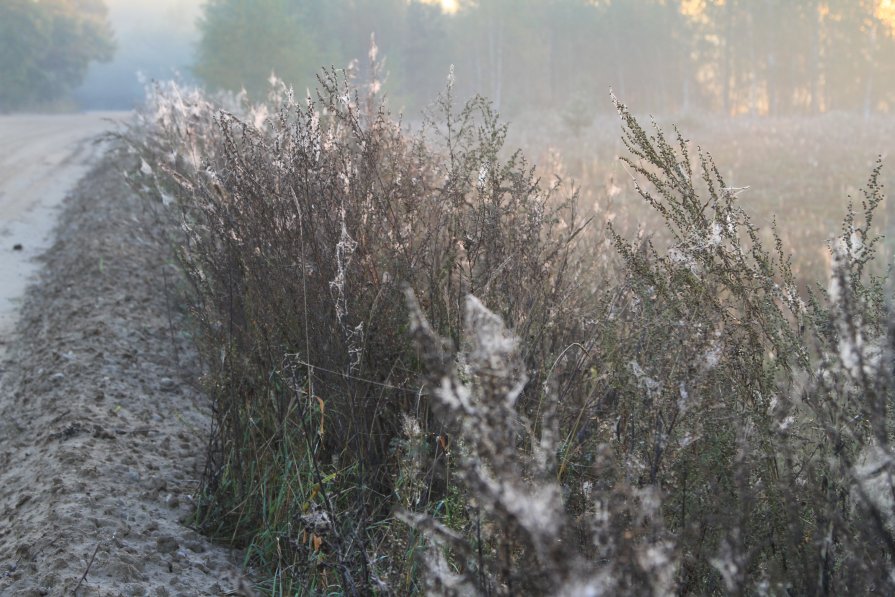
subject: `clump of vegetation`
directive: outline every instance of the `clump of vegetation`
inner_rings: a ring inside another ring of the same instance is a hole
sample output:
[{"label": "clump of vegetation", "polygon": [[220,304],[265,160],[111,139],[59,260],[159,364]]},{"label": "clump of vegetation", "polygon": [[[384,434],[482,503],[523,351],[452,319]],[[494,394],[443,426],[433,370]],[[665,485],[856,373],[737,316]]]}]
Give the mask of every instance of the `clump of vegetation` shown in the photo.
[{"label": "clump of vegetation", "polygon": [[[611,340],[608,387],[617,392],[619,422],[614,432],[618,448],[638,482],[662,487],[664,509],[681,554],[679,592],[752,591],[823,593],[885,586],[889,568],[879,558],[888,530],[855,518],[855,510],[867,506],[846,497],[855,485],[853,470],[857,457],[871,442],[866,432],[871,420],[887,426],[883,404],[892,398],[891,365],[882,280],[864,274],[879,239],[871,233],[872,215],[882,199],[876,167],[865,192],[861,224],[850,209],[832,250],[836,259],[830,292],[818,287],[801,297],[779,236],[772,251],[764,248],[757,228],[736,201],[737,189],[728,188],[708,155],[691,156],[680,133],[670,142],[660,130],[649,136],[623,105],[619,106],[630,156],[623,159],[643,183],[637,190],[667,223],[667,249],[659,253],[649,239],[632,246],[615,237],[627,267],[626,279],[603,327]],[[855,368],[852,350],[882,357]],[[856,332],[872,344],[848,339]],[[878,433],[875,441],[887,444],[886,433]]]},{"label": "clump of vegetation", "polygon": [[[459,341],[464,297],[475,293],[531,340],[526,358],[536,377],[546,375],[546,364],[577,322],[564,314],[576,308],[571,242],[585,224],[576,216],[574,194],[558,184],[542,186],[522,156],[500,157],[505,130],[484,100],[474,100],[455,113],[449,89],[436,106],[443,119],[432,147],[421,137],[409,138],[376,102],[375,80],[364,98],[354,91],[344,73],[330,71],[322,77],[318,98],[298,103],[284,86],[277,87],[270,114],[257,107],[242,120],[229,112],[217,114],[200,96],[158,94],[152,102],[157,125],[140,139],[147,188],[179,208],[181,259],[192,290],[197,338],[206,360],[209,388],[217,410],[202,523],[218,536],[248,547],[251,558],[279,570],[283,580],[317,578],[320,586],[355,591],[383,575],[415,577],[399,568],[415,564],[399,555],[417,541],[413,532],[390,524],[395,496],[410,479],[397,478],[404,416],[419,420],[429,435],[428,450],[438,452],[435,436],[448,424],[434,421],[420,383],[420,361],[410,342],[402,287],[412,287],[437,331]],[[415,507],[433,513],[449,495],[448,480],[440,470],[432,470]],[[383,560],[375,554],[384,546],[393,557]]]},{"label": "clump of vegetation", "polygon": [[[277,81],[267,104],[252,105],[243,97],[228,98],[226,111],[199,93],[159,86],[129,138],[139,156],[131,181],[167,217],[183,270],[215,421],[197,521],[210,534],[246,549],[247,560],[270,593],[600,594],[605,593],[830,593],[892,590],[892,339],[884,281],[867,271],[880,239],[872,233],[873,214],[882,199],[878,168],[872,173],[859,211],[848,210],[840,237],[831,244],[832,278],[806,291],[797,284],[782,240],[770,249],[707,154],[692,151],[682,136],[647,130],[618,102],[628,154],[624,159],[644,200],[666,223],[666,230],[631,243],[610,227],[603,231],[581,216],[574,187],[539,180],[523,155],[505,149],[506,128],[481,97],[456,110],[451,85],[433,106],[427,125],[415,136],[389,115],[381,100],[375,60],[372,79],[359,90],[348,72],[326,70],[315,97],[299,101]],[[617,268],[604,259],[604,234],[618,250]]]}]

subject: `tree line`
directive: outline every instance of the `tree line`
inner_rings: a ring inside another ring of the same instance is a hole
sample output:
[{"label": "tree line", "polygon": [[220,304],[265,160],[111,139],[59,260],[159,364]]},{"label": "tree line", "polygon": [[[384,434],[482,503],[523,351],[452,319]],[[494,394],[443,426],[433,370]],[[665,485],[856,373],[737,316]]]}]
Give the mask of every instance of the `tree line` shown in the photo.
[{"label": "tree line", "polygon": [[113,34],[108,22],[106,4],[101,0],[1,0],[0,5],[0,112],[53,102],[64,97],[81,83],[91,62],[111,60],[114,50]]},{"label": "tree line", "polygon": [[503,111],[550,108],[563,109],[606,94],[609,86],[638,109],[662,112],[711,111],[728,114],[779,115],[840,110],[876,112],[895,108],[895,10],[887,0],[459,0],[456,11],[445,12],[440,5],[414,0],[210,0],[199,23],[201,37],[194,71],[212,87],[263,93],[272,70],[298,88],[313,87],[313,75],[321,65],[343,66],[353,59],[366,56],[371,32],[375,33],[380,52],[388,57],[386,87],[394,103],[415,109],[425,104],[442,87],[450,65],[456,65],[458,93],[487,95]]},{"label": "tree line", "polygon": [[[457,92],[465,97],[478,92],[490,98],[504,113],[541,109],[592,110],[611,107],[604,99],[609,86],[638,109],[662,113],[713,112],[725,114],[780,115],[833,111],[888,112],[895,109],[895,4],[890,0],[458,0],[455,11],[446,11],[433,0],[209,0],[198,23],[201,36],[191,71],[210,87],[264,94],[272,71],[297,88],[314,87],[314,76],[322,65],[341,67],[367,55],[371,32],[387,60],[385,87],[395,105],[418,111],[442,88],[450,66],[455,64]],[[81,82],[91,62],[109,60],[115,47],[103,0],[3,0],[0,4],[0,111],[63,98]],[[361,77],[368,66],[363,58],[356,63]]]}]

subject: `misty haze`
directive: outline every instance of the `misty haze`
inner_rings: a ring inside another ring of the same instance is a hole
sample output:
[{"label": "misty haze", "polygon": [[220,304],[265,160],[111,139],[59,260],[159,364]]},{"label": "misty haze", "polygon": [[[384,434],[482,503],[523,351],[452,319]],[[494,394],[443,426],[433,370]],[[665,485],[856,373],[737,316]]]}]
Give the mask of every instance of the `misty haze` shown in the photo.
[{"label": "misty haze", "polygon": [[895,594],[895,338],[892,273],[895,244],[895,211],[886,196],[895,181],[895,0],[0,0],[0,595],[786,595]]}]

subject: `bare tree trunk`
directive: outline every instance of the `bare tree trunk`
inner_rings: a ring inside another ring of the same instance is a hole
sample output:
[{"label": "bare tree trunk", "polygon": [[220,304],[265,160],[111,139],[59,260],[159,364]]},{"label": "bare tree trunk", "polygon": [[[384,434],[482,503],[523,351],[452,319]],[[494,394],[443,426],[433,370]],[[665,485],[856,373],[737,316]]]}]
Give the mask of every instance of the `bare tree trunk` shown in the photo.
[{"label": "bare tree trunk", "polygon": [[814,114],[820,113],[821,107],[820,103],[821,49],[821,39],[822,17],[819,4],[816,2],[811,5],[815,13],[815,25],[813,29],[812,42],[812,57],[810,71],[811,82],[810,80],[810,111]]},{"label": "bare tree trunk", "polygon": [[548,77],[549,85],[548,96],[550,105],[555,107],[555,103],[558,96],[557,84],[559,79],[557,73],[558,65],[556,45],[557,41],[556,23],[551,23],[548,44]]},{"label": "bare tree trunk", "polygon": [[871,69],[867,76],[865,87],[864,98],[863,113],[865,121],[869,120],[874,110],[874,103],[873,99],[874,91],[874,76],[873,69]]},{"label": "bare tree trunk", "polygon": [[750,10],[748,21],[749,53],[749,79],[750,83],[749,96],[749,108],[750,116],[754,118],[757,114],[757,105],[758,85],[756,68],[755,33],[754,15]]},{"label": "bare tree trunk", "polygon": [[503,28],[504,24],[502,19],[493,15],[489,20],[488,35],[489,73],[491,79],[491,99],[498,111],[501,105],[503,86]]},{"label": "bare tree trunk", "polygon": [[723,85],[723,109],[726,116],[731,116],[731,94],[732,60],[732,2],[728,1],[724,7],[725,22],[724,31],[724,42],[722,75]]},{"label": "bare tree trunk", "polygon": [[874,96],[875,92],[875,73],[877,66],[876,60],[877,48],[877,29],[875,24],[871,27],[870,34],[870,46],[868,50],[868,71],[865,83],[863,112],[865,121],[869,119],[875,108]]},{"label": "bare tree trunk", "polygon": [[791,108],[793,83],[791,79],[793,72],[787,65],[793,61],[787,59],[785,52],[782,53],[782,60],[778,60],[780,45],[780,34],[777,3],[770,0],[765,0],[759,14],[761,18],[760,25],[764,30],[765,60],[765,89],[768,115],[775,116]]},{"label": "bare tree trunk", "polygon": [[482,55],[483,57],[482,44],[482,36],[477,32],[473,37],[476,48],[474,55],[475,78],[476,82],[475,91],[477,93],[484,93],[484,78],[485,76]]},{"label": "bare tree trunk", "polygon": [[610,10],[610,18],[613,22],[612,25],[612,36],[614,55],[614,62],[616,69],[616,81],[618,88],[619,97],[626,98],[626,88],[623,64],[624,63],[619,42],[619,28],[615,20],[614,12]]},{"label": "bare tree trunk", "polygon": [[503,58],[504,42],[503,44],[504,23],[502,19],[498,22],[497,41],[497,54],[496,73],[495,77],[496,81],[495,95],[494,100],[496,109],[500,110],[502,103],[503,85],[504,81],[503,74],[503,70],[504,63]]}]

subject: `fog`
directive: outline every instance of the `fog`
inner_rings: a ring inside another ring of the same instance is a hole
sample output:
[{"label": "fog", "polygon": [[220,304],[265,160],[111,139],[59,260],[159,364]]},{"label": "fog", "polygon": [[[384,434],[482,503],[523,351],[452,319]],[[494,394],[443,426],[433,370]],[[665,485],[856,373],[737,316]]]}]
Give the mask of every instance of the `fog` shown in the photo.
[{"label": "fog", "polygon": [[[409,123],[419,122],[454,74],[452,91],[458,104],[481,93],[510,126],[510,145],[522,148],[535,164],[552,164],[552,151],[560,156],[564,174],[575,179],[594,200],[627,177],[614,160],[622,149],[609,90],[638,114],[652,114],[663,124],[677,123],[700,144],[713,152],[732,183],[750,187],[747,202],[763,221],[779,215],[783,233],[797,246],[822,247],[799,258],[818,270],[825,266],[824,240],[829,237],[850,194],[854,196],[878,156],[895,152],[891,133],[895,103],[895,5],[892,0],[482,0],[163,0],[152,2],[110,0],[107,23],[116,45],[110,61],[92,60],[83,82],[71,95],[80,109],[129,109],[142,100],[144,80],[177,77],[211,91],[246,91],[254,101],[266,98],[272,72],[301,94],[313,89],[322,67],[349,70],[361,88],[374,80],[389,110]],[[90,14],[100,0],[72,0],[82,15]],[[371,36],[375,37],[377,70],[371,71]],[[621,214],[639,224],[630,205]],[[887,168],[883,181],[895,183]]]},{"label": "fog", "polygon": [[0,594],[104,594],[431,594],[895,594],[895,312],[895,203],[882,200],[895,182],[895,0],[0,0],[0,512]]},{"label": "fog", "polygon": [[91,109],[129,109],[142,100],[145,80],[179,77],[191,81],[191,67],[198,36],[196,25],[202,0],[107,0],[109,19],[115,37],[116,49],[114,59],[108,63],[91,63],[85,81],[73,92],[79,107]]},{"label": "fog", "polygon": [[[366,76],[370,35],[375,33],[380,58],[385,58],[383,85],[393,108],[416,114],[442,89],[452,64],[458,93],[466,97],[480,92],[504,114],[511,115],[547,110],[586,123],[593,113],[612,111],[606,92],[611,88],[637,110],[663,114],[705,114],[769,116],[831,112],[888,113],[895,107],[895,3],[890,0],[381,0],[108,0],[103,14],[103,0],[75,0],[53,3],[7,0],[0,8],[0,40],[8,57],[0,71],[6,90],[0,90],[0,110],[33,107],[61,99],[83,109],[129,108],[142,98],[141,79],[180,77],[215,89],[246,90],[254,97],[263,98],[271,71],[300,90],[313,86],[321,66],[345,67],[355,60],[361,80]],[[63,16],[40,44],[21,22],[24,14],[41,31],[41,20],[54,11]]]}]

